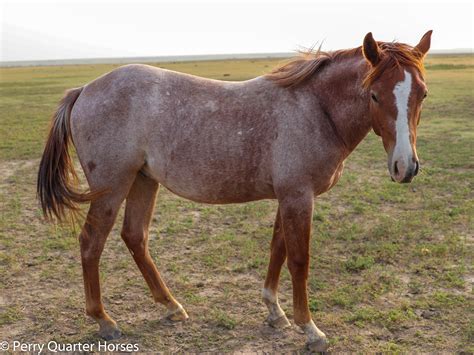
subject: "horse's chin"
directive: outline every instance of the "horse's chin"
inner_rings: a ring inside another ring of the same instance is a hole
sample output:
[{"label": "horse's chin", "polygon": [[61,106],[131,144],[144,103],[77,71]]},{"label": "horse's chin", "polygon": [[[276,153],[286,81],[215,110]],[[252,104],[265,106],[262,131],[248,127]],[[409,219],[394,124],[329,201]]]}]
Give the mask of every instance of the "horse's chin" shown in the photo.
[{"label": "horse's chin", "polygon": [[392,175],[390,175],[391,181],[397,183],[405,184],[406,183],[411,183],[413,181],[414,177],[415,176],[410,176],[403,178],[405,179],[399,180],[395,179]]}]

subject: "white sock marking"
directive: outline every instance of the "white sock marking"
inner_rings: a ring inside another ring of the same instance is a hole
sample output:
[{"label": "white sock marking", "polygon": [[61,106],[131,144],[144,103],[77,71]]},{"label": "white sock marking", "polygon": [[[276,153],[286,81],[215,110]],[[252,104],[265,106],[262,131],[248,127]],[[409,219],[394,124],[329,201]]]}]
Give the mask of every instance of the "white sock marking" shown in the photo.
[{"label": "white sock marking", "polygon": [[271,302],[271,303],[275,303],[277,302],[277,298],[275,294],[272,290],[264,288],[263,287],[262,293],[262,297],[267,300]]},{"label": "white sock marking", "polygon": [[270,319],[275,320],[286,315],[285,314],[284,312],[281,308],[279,304],[277,295],[271,290],[264,288],[263,287],[262,293],[262,297],[265,303],[266,304],[270,314]]},{"label": "white sock marking", "polygon": [[313,321],[314,320],[310,320],[310,321],[301,327],[305,333],[308,337],[308,341],[311,343],[316,341],[322,338],[326,338],[326,335],[318,328],[316,326]]}]

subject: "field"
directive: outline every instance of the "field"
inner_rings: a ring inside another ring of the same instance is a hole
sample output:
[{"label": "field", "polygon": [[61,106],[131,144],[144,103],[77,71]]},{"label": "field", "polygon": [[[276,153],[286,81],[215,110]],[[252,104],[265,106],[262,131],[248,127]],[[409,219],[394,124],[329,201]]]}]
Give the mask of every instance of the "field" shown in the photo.
[{"label": "field", "polygon": [[[386,157],[380,139],[372,132],[349,158],[342,178],[336,187],[316,200],[313,221],[312,254],[310,280],[310,304],[315,322],[330,338],[330,351],[385,352],[474,352],[474,334],[474,257],[473,217],[474,213],[474,56],[432,56],[427,59],[427,77],[430,93],[426,101],[418,134],[418,151],[423,170],[411,185],[391,183],[386,167]],[[276,203],[271,201],[225,206],[210,206],[187,201],[161,189],[150,235],[151,253],[169,287],[192,318],[183,324],[171,324],[162,319],[165,309],[155,303],[120,236],[121,216],[109,238],[101,262],[103,300],[109,313],[118,323],[124,334],[118,343],[136,343],[142,351],[192,352],[273,351],[303,351],[305,339],[295,328],[279,331],[265,325],[266,308],[259,298],[266,270]],[[77,231],[67,226],[54,226],[43,222],[35,196],[36,174],[51,114],[65,89],[81,85],[112,69],[116,65],[77,65],[73,66],[0,68],[0,340],[43,343],[53,340],[61,343],[98,342],[96,323],[85,316],[82,277]],[[276,64],[278,60],[240,60],[157,64],[166,68],[224,80],[243,80],[262,74]],[[281,304],[290,319],[292,314],[291,287],[288,271],[284,268],[280,289]]]}]

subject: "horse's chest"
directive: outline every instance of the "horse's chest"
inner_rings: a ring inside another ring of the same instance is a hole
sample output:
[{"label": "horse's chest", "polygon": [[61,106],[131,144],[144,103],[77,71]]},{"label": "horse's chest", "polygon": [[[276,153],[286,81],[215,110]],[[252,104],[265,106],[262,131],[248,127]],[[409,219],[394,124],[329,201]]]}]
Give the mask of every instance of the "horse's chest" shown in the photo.
[{"label": "horse's chest", "polygon": [[323,193],[329,190],[334,186],[336,185],[342,175],[344,164],[344,162],[341,162],[337,167],[325,176],[325,178],[316,179],[314,191],[315,191],[315,195],[318,195]]},{"label": "horse's chest", "polygon": [[329,188],[330,189],[337,183],[342,175],[343,170],[344,166],[344,162],[341,162],[341,163],[337,168],[332,177]]}]

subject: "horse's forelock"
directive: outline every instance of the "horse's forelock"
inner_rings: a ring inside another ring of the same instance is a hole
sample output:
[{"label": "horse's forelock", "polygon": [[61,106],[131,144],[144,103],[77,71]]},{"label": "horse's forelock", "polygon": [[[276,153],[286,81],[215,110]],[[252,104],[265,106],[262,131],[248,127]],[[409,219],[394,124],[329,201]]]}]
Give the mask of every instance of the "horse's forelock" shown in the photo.
[{"label": "horse's forelock", "polygon": [[369,87],[385,73],[401,67],[413,67],[418,70],[421,76],[424,77],[424,71],[423,57],[418,54],[414,48],[406,44],[394,42],[379,42],[378,44],[380,49],[382,50],[382,54],[380,62],[369,70],[363,82],[364,87]]}]

